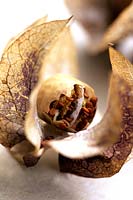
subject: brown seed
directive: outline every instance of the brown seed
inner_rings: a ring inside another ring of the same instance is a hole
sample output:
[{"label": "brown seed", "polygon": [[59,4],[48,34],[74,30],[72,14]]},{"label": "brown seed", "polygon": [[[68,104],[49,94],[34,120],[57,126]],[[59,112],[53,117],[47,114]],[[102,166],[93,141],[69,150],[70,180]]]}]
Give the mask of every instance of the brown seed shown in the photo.
[{"label": "brown seed", "polygon": [[[45,118],[42,119],[42,114],[40,113],[46,113],[51,120],[47,120],[47,122],[49,122],[61,129],[65,130],[73,131],[73,127],[76,127],[77,123],[79,123],[79,122],[81,118],[89,120],[88,121],[88,122],[92,121],[92,116],[88,113],[90,112],[89,108],[94,112],[93,109],[94,107],[92,101],[91,103],[89,99],[86,98],[89,96],[89,98],[95,97],[95,95],[93,89],[89,86],[82,82],[78,81],[78,80],[71,77],[67,76],[56,75],[56,76],[50,78],[45,81],[44,82],[38,94],[37,107],[39,117],[43,120],[45,120]],[[85,102],[89,101],[89,103],[88,104]],[[87,124],[85,121],[85,125]],[[84,128],[83,125],[82,128]],[[93,114],[94,117],[94,113]]]},{"label": "brown seed", "polygon": [[97,97],[92,97],[90,100],[91,103],[92,101],[93,106],[96,106],[97,101]]},{"label": "brown seed", "polygon": [[56,114],[57,110],[58,109],[53,108],[51,109],[50,109],[49,113],[52,117],[53,116]]},{"label": "brown seed", "polygon": [[88,101],[86,104],[87,109],[88,108],[91,108],[92,110],[93,106],[92,102]]},{"label": "brown seed", "polygon": [[86,88],[84,88],[84,97],[88,99],[89,97],[89,95]]},{"label": "brown seed", "polygon": [[85,107],[83,107],[82,110],[84,112],[89,113],[89,109],[88,109]]}]

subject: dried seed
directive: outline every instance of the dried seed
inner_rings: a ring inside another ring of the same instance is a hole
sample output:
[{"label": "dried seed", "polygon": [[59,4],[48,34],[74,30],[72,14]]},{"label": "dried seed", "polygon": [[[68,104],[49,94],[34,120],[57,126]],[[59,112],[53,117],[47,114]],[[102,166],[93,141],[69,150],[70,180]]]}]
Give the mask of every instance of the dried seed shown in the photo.
[{"label": "dried seed", "polygon": [[[59,128],[66,130],[72,131],[73,129],[78,130],[76,129],[81,130],[89,124],[92,120],[94,116],[96,108],[96,101],[97,99],[92,91],[92,89],[85,84],[76,80],[71,77],[65,77],[63,80],[60,74],[59,76],[52,77],[44,83],[39,93],[39,100],[37,104],[38,106],[38,112],[39,116],[43,121],[47,117],[42,117],[44,116],[40,113],[44,113],[50,117],[53,124]],[[46,98],[49,103],[48,105],[47,103],[47,110],[45,104]],[[73,82],[70,88],[68,88],[69,82]],[[83,97],[85,96],[85,92],[86,92],[86,96],[90,97],[91,101],[87,98]],[[50,92],[49,88],[54,88]],[[54,95],[54,91],[56,95],[55,97]],[[91,109],[91,115],[89,114]],[[40,109],[40,104],[42,109]],[[79,124],[80,120],[82,122]],[[63,83],[66,81],[66,84]],[[44,97],[44,101],[42,101],[43,99]],[[64,93],[61,92],[64,91]],[[49,100],[52,99],[52,101]],[[78,129],[77,127],[78,124]]]}]

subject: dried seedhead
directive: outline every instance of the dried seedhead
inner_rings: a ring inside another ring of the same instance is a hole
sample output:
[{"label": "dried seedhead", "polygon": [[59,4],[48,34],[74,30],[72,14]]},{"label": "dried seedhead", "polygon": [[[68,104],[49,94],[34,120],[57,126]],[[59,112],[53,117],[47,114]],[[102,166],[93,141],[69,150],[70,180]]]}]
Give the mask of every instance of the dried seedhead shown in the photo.
[{"label": "dried seedhead", "polygon": [[[120,129],[118,131],[120,136],[117,142],[116,142],[112,145],[104,150],[103,153],[92,157],[90,157],[83,159],[72,159],[64,157],[60,154],[59,160],[60,166],[60,170],[63,172],[67,172],[75,174],[81,176],[90,177],[94,178],[109,177],[119,172],[121,168],[124,164],[128,158],[128,157],[132,151],[133,145],[133,75],[133,65],[123,56],[118,52],[111,47],[110,48],[110,56],[112,67],[113,73],[123,80],[125,80],[125,83],[120,81],[118,85],[118,89],[117,94],[119,94],[120,103],[119,101],[119,103],[121,111],[122,112]],[[115,98],[111,98],[111,102],[113,100],[114,102]],[[118,110],[118,104],[115,109]],[[113,113],[114,112],[114,108],[113,110],[111,109]],[[108,109],[108,113],[112,113],[109,111]],[[111,127],[114,128],[114,125]],[[112,87],[115,87],[116,83],[115,85]]]},{"label": "dried seedhead", "polygon": [[[90,177],[101,177],[110,176],[119,171],[132,149],[133,133],[132,123],[133,117],[133,96],[132,92],[133,86],[133,78],[132,80],[133,69],[132,64],[116,51],[110,47],[110,55],[113,72],[110,81],[107,109],[105,114],[100,122],[90,129],[86,128],[91,122],[96,111],[96,106],[97,98],[92,88],[86,84],[62,73],[67,73],[72,74],[75,70],[77,63],[75,55],[75,49],[72,40],[69,26],[67,26],[69,19],[65,20],[49,22],[45,22],[45,17],[32,25],[8,45],[3,54],[0,64],[0,143],[9,148],[13,155],[27,166],[32,166],[36,164],[41,156],[48,148],[52,148],[62,155],[67,157],[60,157],[60,165],[61,171],[74,173],[78,175]],[[100,169],[98,172],[97,165]]]},{"label": "dried seedhead", "polygon": [[62,74],[58,75],[55,75],[55,76],[48,79],[43,83],[38,93],[37,102],[37,108],[38,116],[43,120],[49,123],[54,125],[59,128],[67,131],[76,132],[86,128],[91,122],[95,114],[96,108],[97,98],[94,93],[94,91],[91,87],[84,83],[70,76],[60,75]]}]

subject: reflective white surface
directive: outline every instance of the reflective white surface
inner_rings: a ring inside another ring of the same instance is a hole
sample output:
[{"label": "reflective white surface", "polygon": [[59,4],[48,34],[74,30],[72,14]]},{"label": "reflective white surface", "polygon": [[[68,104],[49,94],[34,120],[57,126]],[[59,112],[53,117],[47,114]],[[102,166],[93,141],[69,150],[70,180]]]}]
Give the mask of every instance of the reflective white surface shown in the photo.
[{"label": "reflective white surface", "polygon": [[21,166],[13,159],[10,156],[5,150],[6,149],[2,148],[0,150],[1,165],[0,166],[0,200],[18,200],[23,199],[32,200],[36,199],[40,200],[44,199],[45,200],[57,200],[61,199],[68,200],[72,199],[75,200],[110,200],[119,199],[123,200],[127,199],[130,200],[132,196],[132,187],[133,181],[132,176],[133,170],[132,165],[133,167],[133,161],[128,162],[123,168],[121,172],[111,178],[97,179],[84,178],[69,174],[63,174],[59,172],[58,167],[57,158],[57,154],[51,150],[45,154],[38,164],[38,165],[33,168],[26,168]]},{"label": "reflective white surface", "polygon": [[[128,200],[132,199],[133,171],[133,161],[131,160],[127,162],[119,173],[110,178],[96,179],[84,178],[69,174],[60,173],[58,167],[58,155],[51,150],[47,152],[36,166],[32,168],[27,168],[19,165],[10,155],[4,147],[0,146],[0,157],[1,161],[0,168],[0,200],[19,200],[23,199],[30,200],[57,200],[61,199],[66,200],[113,200],[115,199]],[[0,22],[1,26],[0,37],[0,50],[1,52],[10,38],[23,30],[26,26],[30,24],[35,20],[47,14],[49,15],[49,18],[54,19],[65,18],[69,16],[69,15],[61,0],[25,0],[21,1],[13,0],[1,0],[0,5]],[[73,30],[76,30],[74,34],[75,39],[78,45],[78,51],[80,67],[80,78],[93,86],[99,99],[97,115],[95,119],[95,123],[100,120],[101,115],[104,113],[106,105],[107,87],[107,83],[110,66],[109,67],[108,55],[99,56],[95,58],[89,58],[82,47],[82,36],[79,28],[76,29],[77,25],[74,25]]]}]

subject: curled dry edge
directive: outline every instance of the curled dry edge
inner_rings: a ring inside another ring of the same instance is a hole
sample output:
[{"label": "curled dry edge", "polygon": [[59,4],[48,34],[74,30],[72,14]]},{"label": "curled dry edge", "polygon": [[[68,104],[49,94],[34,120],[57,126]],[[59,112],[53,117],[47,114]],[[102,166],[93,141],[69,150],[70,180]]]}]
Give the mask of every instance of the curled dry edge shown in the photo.
[{"label": "curled dry edge", "polygon": [[100,123],[90,129],[86,128],[92,121],[96,111],[97,98],[93,89],[86,84],[70,76],[70,74],[76,74],[78,66],[76,56],[76,51],[71,37],[69,23],[70,19],[58,21],[46,22],[46,17],[34,23],[8,45],[3,53],[0,65],[0,143],[9,149],[12,155],[27,166],[32,166],[36,164],[41,156],[47,149],[51,147],[61,154],[59,159],[60,169],[64,172],[68,172],[83,176],[92,177],[101,177],[110,176],[118,172],[130,153],[132,148],[132,120],[133,114],[132,110],[133,106],[132,86],[133,82],[132,78],[133,70],[132,65],[120,54],[110,46],[110,55],[113,72],[111,77],[108,97],[107,110]]},{"label": "curled dry edge", "polygon": [[[103,151],[103,154],[95,156],[90,158],[82,159],[71,159],[60,156],[59,160],[60,164],[60,170],[63,172],[67,172],[76,174],[81,176],[97,178],[106,177],[112,176],[113,175],[119,171],[127,159],[130,154],[132,150],[133,144],[133,65],[123,56],[118,52],[111,47],[110,48],[109,50],[110,54],[110,59],[111,61],[113,74],[114,74],[118,77],[117,82],[120,78],[121,81],[114,85],[113,87],[118,87],[117,94],[120,101],[119,103],[121,111],[122,111],[122,119],[121,126],[119,130],[119,137],[118,141]],[[111,104],[114,101],[115,95],[114,98],[110,98]],[[126,84],[121,83],[122,79],[126,81]],[[115,123],[114,126],[112,123],[111,130],[115,127]],[[112,111],[113,113],[115,112],[114,108]],[[99,133],[103,133],[99,130],[98,131]],[[118,109],[117,105],[116,107],[116,111]],[[109,114],[108,110],[105,112]],[[111,112],[110,118],[112,116]],[[108,124],[105,125],[108,127]],[[106,133],[107,134],[108,130]]]},{"label": "curled dry edge", "polygon": [[[31,93],[38,81],[39,73],[40,69],[44,70],[42,66],[43,66],[44,58],[47,53],[51,48],[68,23],[70,19],[48,22],[46,22],[46,16],[33,24],[11,41],[9,43],[5,49],[1,59],[0,66],[0,143],[9,149],[17,145],[17,149],[20,149],[17,144],[25,140],[25,134],[24,125],[25,117],[29,108],[29,97]],[[12,153],[20,159],[20,154],[16,153],[16,149],[12,149]],[[28,149],[32,149],[32,145],[26,142]],[[46,69],[47,73],[45,75],[46,77],[50,75],[50,71]],[[57,66],[55,70],[60,70],[59,66]],[[22,149],[23,155],[26,148]],[[66,47],[66,56],[68,51]],[[53,69],[52,73],[54,73]],[[74,72],[74,66],[73,69]]]}]

